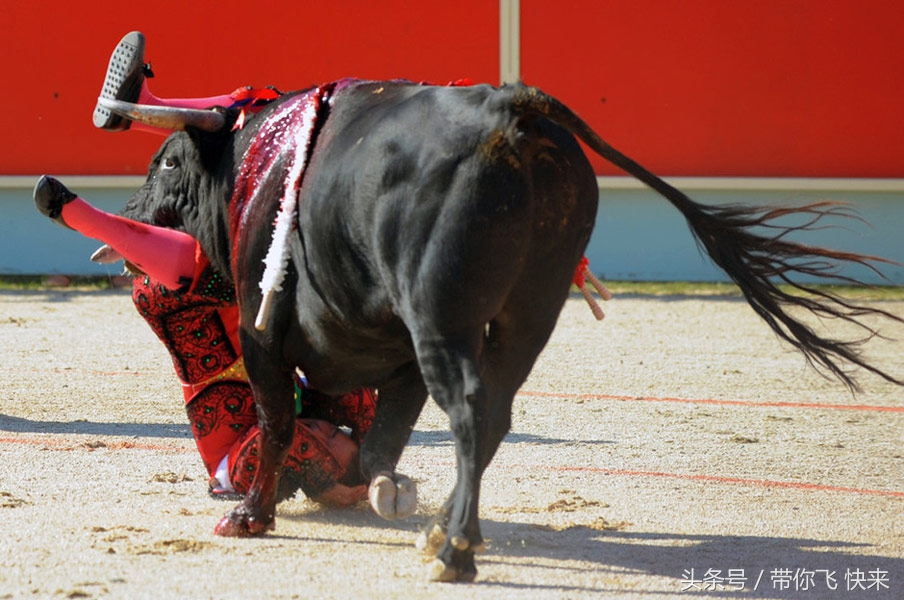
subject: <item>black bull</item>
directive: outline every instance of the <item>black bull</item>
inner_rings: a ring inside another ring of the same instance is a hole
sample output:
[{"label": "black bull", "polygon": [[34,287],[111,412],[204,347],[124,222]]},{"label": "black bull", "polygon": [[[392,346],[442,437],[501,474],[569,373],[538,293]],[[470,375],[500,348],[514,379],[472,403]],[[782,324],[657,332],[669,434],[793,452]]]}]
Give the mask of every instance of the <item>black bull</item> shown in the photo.
[{"label": "black bull", "polygon": [[[803,352],[809,361],[854,386],[844,364],[854,363],[900,384],[859,357],[857,343],[820,338],[785,309],[799,307],[859,324],[857,317],[881,311],[856,306],[815,289],[797,296],[774,284],[798,275],[821,275],[848,282],[831,269],[837,261],[870,265],[880,259],[803,246],[786,239],[788,231],[808,228],[837,207],[824,203],[791,209],[701,206],[607,144],[563,104],[531,87],[437,87],[394,82],[361,82],[336,90],[318,109],[317,123],[297,198],[298,214],[289,243],[287,275],[261,330],[253,326],[263,299],[259,284],[290,166],[281,162],[252,182],[247,180],[248,153],[262,122],[294,96],[283,96],[237,131],[229,131],[235,115],[225,114],[225,125],[207,133],[190,126],[169,138],[154,157],[147,182],[130,201],[122,214],[147,222],[182,228],[197,238],[215,266],[234,280],[241,309],[241,342],[261,421],[260,467],[248,495],[219,523],[218,534],[256,535],[273,527],[280,467],[292,437],[292,371],[300,366],[315,387],[335,394],[365,385],[380,390],[376,420],[361,449],[361,476],[372,483],[371,501],[378,513],[390,518],[411,511],[408,483],[394,469],[429,393],[448,415],[456,445],[458,477],[453,492],[429,529],[438,549],[430,576],[442,580],[470,580],[475,576],[474,553],[483,545],[477,516],[481,476],[510,427],[512,400],[548,339],[570,290],[571,278],[591,234],[598,203],[596,176],[575,138],[660,193],[683,213],[699,244],[738,286],[756,312],[781,336]],[[804,225],[782,227],[774,221],[791,213],[804,216]],[[130,107],[128,117],[141,119],[141,107]],[[866,338],[875,333],[862,324]]]}]

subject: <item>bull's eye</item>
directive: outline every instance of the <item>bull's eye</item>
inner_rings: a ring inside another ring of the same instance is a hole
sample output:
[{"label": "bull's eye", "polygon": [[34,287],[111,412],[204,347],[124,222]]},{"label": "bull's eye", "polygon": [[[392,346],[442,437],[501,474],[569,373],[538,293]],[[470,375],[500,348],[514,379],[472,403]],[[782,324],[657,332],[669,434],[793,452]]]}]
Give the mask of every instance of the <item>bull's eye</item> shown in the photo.
[{"label": "bull's eye", "polygon": [[161,166],[161,170],[170,170],[175,169],[178,165],[177,161],[171,157],[167,157],[162,160]]}]

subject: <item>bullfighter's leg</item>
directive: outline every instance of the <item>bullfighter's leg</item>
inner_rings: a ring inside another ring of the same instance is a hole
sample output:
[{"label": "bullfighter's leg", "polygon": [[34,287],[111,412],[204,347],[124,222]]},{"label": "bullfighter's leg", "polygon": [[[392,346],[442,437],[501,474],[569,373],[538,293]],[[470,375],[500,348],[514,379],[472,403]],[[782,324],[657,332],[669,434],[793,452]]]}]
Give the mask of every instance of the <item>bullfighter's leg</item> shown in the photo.
[{"label": "bullfighter's leg", "polygon": [[293,443],[295,424],[293,370],[276,364],[252,336],[246,335],[243,329],[241,339],[246,365],[253,390],[258,412],[260,435],[258,442],[258,466],[249,489],[241,503],[224,516],[215,529],[216,534],[229,537],[244,537],[262,534],[275,528],[275,515],[280,479],[285,461]]},{"label": "bullfighter's leg", "polygon": [[[207,109],[216,106],[224,108],[243,106],[252,111],[268,101],[278,97],[279,93],[270,88],[259,90],[246,87],[240,88],[229,94],[195,98],[161,98],[154,95],[149,89],[147,79],[153,77],[149,64],[144,61],[145,38],[141,32],[133,31],[123,37],[112,53],[100,94],[100,98],[120,100],[137,104],[183,108]],[[134,127],[135,129],[167,136],[171,131],[134,122],[114,114],[108,109],[97,103],[94,111],[93,120],[95,127],[111,131],[123,131]]]},{"label": "bullfighter's leg", "polygon": [[72,192],[57,179],[45,175],[40,178],[34,189],[33,195],[38,210],[61,225],[103,242],[113,249],[116,260],[125,259],[134,267],[149,275],[172,289],[177,289],[190,279],[196,268],[195,258],[198,242],[186,233],[134,221],[96,209]]},{"label": "bullfighter's leg", "polygon": [[373,424],[361,447],[361,465],[364,476],[370,480],[369,500],[375,512],[382,517],[388,519],[404,518],[413,514],[417,506],[416,486],[409,478],[395,472],[395,468],[427,398],[427,392],[417,366],[412,364],[391,383],[380,387],[379,398]]}]

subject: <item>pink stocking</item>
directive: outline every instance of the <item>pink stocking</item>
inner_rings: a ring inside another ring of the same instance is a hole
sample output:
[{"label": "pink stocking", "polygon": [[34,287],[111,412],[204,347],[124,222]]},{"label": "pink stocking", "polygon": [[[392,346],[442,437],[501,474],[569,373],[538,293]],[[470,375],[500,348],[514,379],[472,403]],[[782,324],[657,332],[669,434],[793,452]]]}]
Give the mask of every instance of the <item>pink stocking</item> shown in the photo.
[{"label": "pink stocking", "polygon": [[172,289],[177,289],[193,278],[200,249],[198,242],[187,233],[137,222],[96,209],[80,198],[76,198],[63,206],[61,216],[66,225],[87,236],[106,243],[123,257],[154,279]]},{"label": "pink stocking", "polygon": [[[255,104],[259,101],[268,101],[276,98],[280,95],[272,89],[255,89],[247,87],[241,87],[229,94],[196,98],[184,98],[166,99],[155,96],[149,89],[147,79],[144,79],[137,103],[146,105],[207,110],[213,107],[231,108],[247,105],[249,111],[254,112],[260,108],[263,104]],[[132,129],[164,135],[170,135],[171,131],[150,126],[137,122],[132,122],[131,127]]]}]

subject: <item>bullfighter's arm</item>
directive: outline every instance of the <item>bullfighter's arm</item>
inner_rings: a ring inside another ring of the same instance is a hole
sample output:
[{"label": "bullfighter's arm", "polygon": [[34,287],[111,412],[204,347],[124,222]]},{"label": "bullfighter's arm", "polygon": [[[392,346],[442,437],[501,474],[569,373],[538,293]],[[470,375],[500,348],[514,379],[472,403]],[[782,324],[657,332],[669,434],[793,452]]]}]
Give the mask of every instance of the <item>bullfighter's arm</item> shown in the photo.
[{"label": "bullfighter's arm", "polygon": [[198,242],[188,234],[167,228],[149,225],[128,219],[99,210],[78,197],[55,179],[44,176],[38,183],[33,194],[38,210],[60,224],[107,244],[128,261],[157,281],[172,289],[177,289],[191,280],[195,272],[197,258],[200,254]]}]

